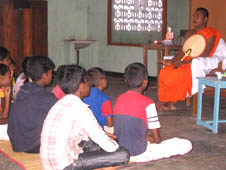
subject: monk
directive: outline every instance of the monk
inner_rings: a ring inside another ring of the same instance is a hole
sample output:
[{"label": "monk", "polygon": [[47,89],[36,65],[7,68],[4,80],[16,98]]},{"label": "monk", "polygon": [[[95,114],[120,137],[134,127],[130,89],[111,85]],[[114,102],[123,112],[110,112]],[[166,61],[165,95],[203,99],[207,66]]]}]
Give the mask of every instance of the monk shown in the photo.
[{"label": "monk", "polygon": [[[192,76],[191,63],[192,65],[192,58],[187,57],[181,62],[182,57],[186,54],[181,50],[173,59],[169,60],[164,60],[158,61],[166,66],[160,71],[158,80],[159,86],[158,94],[159,102],[157,105],[157,109],[160,111],[176,110],[176,102],[180,100],[184,100],[187,94],[191,95],[192,85],[193,87],[192,81],[193,77]],[[216,50],[218,44],[221,37],[220,32],[213,28],[207,27],[208,18],[209,14],[205,8],[197,8],[193,15],[193,22],[194,28],[186,33],[185,40],[194,34],[200,34],[204,36],[206,40],[206,47],[204,51],[201,55],[201,57],[211,57]]]}]

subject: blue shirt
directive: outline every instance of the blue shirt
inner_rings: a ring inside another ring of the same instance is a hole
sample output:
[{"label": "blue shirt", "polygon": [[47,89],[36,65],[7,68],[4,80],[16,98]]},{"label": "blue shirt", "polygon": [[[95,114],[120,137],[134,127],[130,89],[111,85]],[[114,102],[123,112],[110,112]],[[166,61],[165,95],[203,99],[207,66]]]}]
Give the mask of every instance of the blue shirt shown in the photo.
[{"label": "blue shirt", "polygon": [[97,88],[91,88],[89,96],[83,99],[83,102],[89,105],[93,113],[101,127],[104,127],[106,124],[106,118],[110,116],[112,116],[112,109],[109,97],[106,95],[101,91]]}]

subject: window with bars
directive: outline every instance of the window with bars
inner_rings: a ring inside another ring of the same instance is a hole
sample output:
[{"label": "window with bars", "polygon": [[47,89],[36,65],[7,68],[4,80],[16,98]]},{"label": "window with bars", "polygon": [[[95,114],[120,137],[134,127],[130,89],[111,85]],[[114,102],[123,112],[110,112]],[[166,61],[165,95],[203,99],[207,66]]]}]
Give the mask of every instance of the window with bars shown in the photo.
[{"label": "window with bars", "polygon": [[165,36],[166,28],[166,0],[108,0],[108,44],[117,45],[131,45],[140,46],[145,43],[149,43],[152,39],[161,39],[163,34]]},{"label": "window with bars", "polygon": [[160,32],[162,28],[162,18],[163,4],[162,0],[113,0],[113,24],[114,29],[118,31],[148,31],[148,32],[152,31],[156,31]]}]

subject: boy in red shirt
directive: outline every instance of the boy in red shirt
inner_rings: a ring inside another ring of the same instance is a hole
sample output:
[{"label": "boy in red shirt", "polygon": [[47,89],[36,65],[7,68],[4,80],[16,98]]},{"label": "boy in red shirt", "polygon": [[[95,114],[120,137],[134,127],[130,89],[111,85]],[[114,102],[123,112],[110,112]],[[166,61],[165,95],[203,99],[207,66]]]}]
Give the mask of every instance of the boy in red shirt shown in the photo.
[{"label": "boy in red shirt", "polygon": [[147,88],[148,82],[148,74],[147,70],[143,64],[139,63],[134,63],[127,66],[125,70],[125,82],[130,86],[130,90],[125,93],[120,95],[116,101],[114,108],[114,134],[117,138],[120,146],[122,146],[128,149],[131,156],[129,161],[138,162],[144,162],[166,158],[177,155],[182,155],[187,153],[192,150],[192,145],[190,141],[185,139],[173,138],[163,141],[162,140],[159,131],[160,125],[156,109],[155,104],[151,99],[143,95],[142,92]]}]

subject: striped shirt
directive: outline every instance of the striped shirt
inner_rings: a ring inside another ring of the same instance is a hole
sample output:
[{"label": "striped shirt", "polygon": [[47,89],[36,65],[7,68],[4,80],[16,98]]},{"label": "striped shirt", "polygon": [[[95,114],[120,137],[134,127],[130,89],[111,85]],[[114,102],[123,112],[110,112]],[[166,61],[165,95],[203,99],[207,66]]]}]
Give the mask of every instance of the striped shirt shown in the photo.
[{"label": "striped shirt", "polygon": [[151,99],[137,92],[133,91],[127,91],[127,92],[119,96],[115,104],[113,112],[114,114],[114,132],[119,142],[119,146],[123,146],[129,150],[131,156],[139,155],[145,151],[147,146],[146,135],[146,129],[153,129],[160,128],[160,125],[156,109],[155,104]]}]

